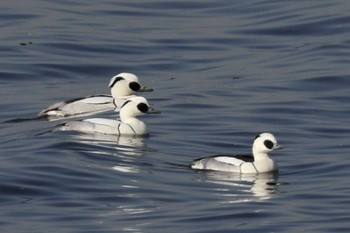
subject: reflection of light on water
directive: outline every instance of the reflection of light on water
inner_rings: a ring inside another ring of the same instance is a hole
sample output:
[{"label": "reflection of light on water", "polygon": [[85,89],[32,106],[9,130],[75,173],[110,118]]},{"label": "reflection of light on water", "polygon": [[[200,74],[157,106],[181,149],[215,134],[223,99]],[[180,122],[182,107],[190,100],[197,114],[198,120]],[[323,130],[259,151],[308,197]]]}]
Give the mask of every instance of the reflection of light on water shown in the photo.
[{"label": "reflection of light on water", "polygon": [[133,215],[136,214],[141,214],[153,212],[149,209],[141,208],[136,208],[132,206],[120,206],[119,208],[123,210],[121,211],[125,214]]},{"label": "reflection of light on water", "polygon": [[133,166],[127,165],[126,164],[122,166],[121,165],[113,166],[112,169],[120,172],[127,173],[139,173],[140,170],[139,169],[137,166]]},{"label": "reflection of light on water", "polygon": [[[223,172],[205,172],[206,177],[205,181],[209,183],[213,183],[228,187],[222,187],[215,189],[219,194],[219,195],[227,198],[229,199],[221,202],[225,203],[236,203],[267,200],[271,198],[273,194],[275,194],[277,190],[277,173],[250,174],[243,174]],[[232,191],[236,191],[233,194]],[[234,187],[234,190],[231,188]]]},{"label": "reflection of light on water", "polygon": [[141,230],[140,229],[145,226],[152,224],[150,223],[143,223],[141,224],[135,224],[135,227],[126,227],[122,229],[123,231],[132,232],[144,232]]},{"label": "reflection of light on water", "polygon": [[[154,212],[151,208],[147,209],[148,208],[141,208],[135,205],[122,205],[117,208],[117,210],[101,215],[101,217],[110,216],[119,216],[119,218],[123,218],[127,219],[130,215],[132,219],[134,219],[131,223],[133,225],[127,226],[121,226],[121,228],[116,230],[128,231],[133,232],[143,232],[142,228],[146,226],[151,224],[152,222],[138,222],[137,223],[134,218],[138,215],[143,216],[146,214]],[[142,218],[140,218],[140,221],[142,221]]]},{"label": "reflection of light on water", "polygon": [[134,189],[140,188],[138,186],[128,185],[122,185],[123,188]]}]

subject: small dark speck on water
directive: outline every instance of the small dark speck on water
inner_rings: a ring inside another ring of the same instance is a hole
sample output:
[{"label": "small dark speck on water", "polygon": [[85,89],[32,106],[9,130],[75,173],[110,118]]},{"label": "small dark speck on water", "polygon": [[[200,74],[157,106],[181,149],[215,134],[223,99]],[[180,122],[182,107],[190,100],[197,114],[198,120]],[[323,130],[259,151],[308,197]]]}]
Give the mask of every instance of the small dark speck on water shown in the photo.
[{"label": "small dark speck on water", "polygon": [[243,78],[243,76],[233,76],[232,79],[235,80]]},{"label": "small dark speck on water", "polygon": [[24,46],[28,45],[32,45],[34,43],[30,42],[21,42],[20,45]]}]

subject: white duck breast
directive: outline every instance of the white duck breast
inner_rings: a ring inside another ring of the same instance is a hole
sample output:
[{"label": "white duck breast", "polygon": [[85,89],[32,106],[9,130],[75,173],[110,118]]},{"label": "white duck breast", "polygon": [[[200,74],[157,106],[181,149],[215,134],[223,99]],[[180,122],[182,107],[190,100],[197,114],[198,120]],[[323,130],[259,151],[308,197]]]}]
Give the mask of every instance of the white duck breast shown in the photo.
[{"label": "white duck breast", "polygon": [[282,149],[283,146],[278,145],[276,139],[272,134],[268,133],[262,133],[257,136],[254,141],[253,146],[253,155],[250,156],[244,155],[231,156],[227,155],[220,155],[207,157],[194,160],[190,168],[202,170],[212,170],[229,172],[244,173],[262,173],[276,171],[278,168],[276,163],[270,158],[268,153],[278,149]]},{"label": "white duck breast", "polygon": [[133,97],[128,100],[121,106],[120,113],[120,120],[116,120],[100,118],[94,118],[77,121],[69,122],[58,126],[55,130],[64,131],[70,130],[83,132],[88,133],[95,133],[115,135],[129,135],[133,136],[138,135],[148,135],[148,130],[146,124],[136,117],[145,114],[160,113],[149,106],[147,100],[142,97]]},{"label": "white duck breast", "polygon": [[100,95],[94,95],[70,100],[53,104],[39,113],[37,117],[38,119],[57,120],[64,118],[74,117],[93,114],[101,112],[108,111],[115,109],[119,110],[120,106],[125,100],[134,96],[133,94],[137,92],[148,92],[153,91],[153,89],[145,87],[140,84],[137,76],[129,73],[121,73],[111,78],[109,85],[112,95],[108,95],[104,94]]}]

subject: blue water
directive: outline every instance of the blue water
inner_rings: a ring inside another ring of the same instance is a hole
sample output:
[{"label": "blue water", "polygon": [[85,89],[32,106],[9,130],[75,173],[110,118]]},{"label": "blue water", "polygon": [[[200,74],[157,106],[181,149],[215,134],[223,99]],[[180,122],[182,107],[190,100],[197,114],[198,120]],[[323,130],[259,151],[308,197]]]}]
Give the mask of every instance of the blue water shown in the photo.
[{"label": "blue water", "polygon": [[[139,76],[144,85],[153,87],[156,91],[144,95],[163,114],[143,117],[151,132],[149,138],[133,139],[65,132],[50,132],[57,123],[65,122],[27,121],[0,124],[0,228],[2,233],[15,232],[169,232],[350,232],[350,168],[350,108],[350,1],[264,1],[260,0],[238,1],[164,1],[160,0],[134,1],[49,1],[2,1],[0,9],[0,85],[0,121],[33,117],[44,108],[55,102],[93,94],[108,93],[107,85],[111,77],[121,72],[132,72]],[[272,132],[286,149],[271,154],[281,168],[278,174],[243,176],[227,173],[194,171],[185,167],[194,159],[208,155],[230,153],[249,153],[255,135],[264,131]],[[115,118],[115,113],[103,113],[104,117]]]}]

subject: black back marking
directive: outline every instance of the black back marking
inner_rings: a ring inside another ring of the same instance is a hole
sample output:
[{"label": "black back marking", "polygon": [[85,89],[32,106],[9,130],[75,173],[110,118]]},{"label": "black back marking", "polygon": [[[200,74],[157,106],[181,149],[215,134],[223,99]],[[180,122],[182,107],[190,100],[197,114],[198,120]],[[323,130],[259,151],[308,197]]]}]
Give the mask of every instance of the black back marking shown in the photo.
[{"label": "black back marking", "polygon": [[139,83],[135,82],[130,82],[129,85],[130,89],[137,92],[138,91],[142,88],[141,87]]},{"label": "black back marking", "polygon": [[149,109],[150,108],[146,105],[148,104],[143,103],[139,103],[137,106],[137,107],[139,110],[140,111],[144,113],[146,113]]},{"label": "black back marking", "polygon": [[121,107],[122,108],[129,103],[133,101],[130,100],[128,100],[124,102]]},{"label": "black back marking", "polygon": [[269,149],[272,149],[274,145],[274,143],[273,142],[269,140],[265,140],[264,143],[265,147]]},{"label": "black back marking", "polygon": [[252,165],[258,174],[259,174],[259,172],[255,165],[254,164],[253,162]]},{"label": "black back marking", "polygon": [[114,100],[112,102],[116,109],[117,108],[118,108],[116,101],[116,99],[112,99]]},{"label": "black back marking", "polygon": [[122,77],[116,77],[114,81],[113,80],[113,84],[112,82],[109,87],[111,88],[119,81],[124,80],[124,78]]},{"label": "black back marking", "polygon": [[[64,101],[63,103],[68,104],[78,101],[85,99],[96,97],[111,97],[111,95],[102,94],[99,94],[95,95],[91,95],[83,97],[74,98],[69,100]],[[107,102],[105,103],[110,103],[108,102]]]},{"label": "black back marking", "polygon": [[117,129],[118,131],[118,135],[122,134],[121,133],[120,129],[121,125],[122,124],[119,124]]},{"label": "black back marking", "polygon": [[[80,100],[91,97],[89,96],[87,97],[83,97],[75,98],[68,100],[67,100],[62,103],[69,104]],[[60,108],[55,108],[51,110],[56,110]]]},{"label": "black back marking", "polygon": [[136,131],[133,129],[131,125],[127,124],[133,132],[136,136]]},{"label": "black back marking", "polygon": [[231,156],[233,157],[241,160],[245,162],[254,162],[254,157],[251,155],[233,155],[235,156]]},{"label": "black back marking", "polygon": [[196,159],[193,161],[198,161],[203,159],[212,158],[221,157],[223,156],[235,158],[239,159],[245,162],[254,162],[254,157],[251,155],[211,155],[213,156],[198,158],[200,159]]}]

